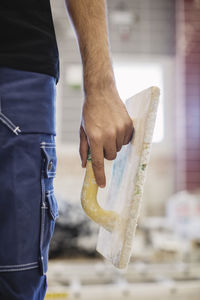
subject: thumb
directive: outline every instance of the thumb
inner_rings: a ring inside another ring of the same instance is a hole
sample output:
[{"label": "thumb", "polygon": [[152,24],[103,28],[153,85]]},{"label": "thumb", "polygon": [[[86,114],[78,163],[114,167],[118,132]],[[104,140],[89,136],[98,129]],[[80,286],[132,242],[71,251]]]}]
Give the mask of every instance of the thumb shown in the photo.
[{"label": "thumb", "polygon": [[80,139],[80,143],[79,150],[80,156],[82,163],[82,167],[86,167],[87,160],[88,154],[88,150],[89,146],[88,145],[87,136],[81,124],[79,131]]}]

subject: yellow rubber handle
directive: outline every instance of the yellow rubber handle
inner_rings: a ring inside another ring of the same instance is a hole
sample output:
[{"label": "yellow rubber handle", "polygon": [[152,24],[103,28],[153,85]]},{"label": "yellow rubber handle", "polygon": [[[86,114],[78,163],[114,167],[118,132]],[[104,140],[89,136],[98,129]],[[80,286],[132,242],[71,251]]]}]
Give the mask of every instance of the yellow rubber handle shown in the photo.
[{"label": "yellow rubber handle", "polygon": [[83,208],[83,209],[87,215],[89,217],[96,223],[103,227],[110,232],[112,232],[116,223],[119,219],[119,215],[115,211],[105,210],[99,206],[97,199],[98,186],[96,182],[92,166],[91,156],[90,149],[88,152],[88,157],[86,166],[86,170],[83,184],[81,194],[81,204]]}]

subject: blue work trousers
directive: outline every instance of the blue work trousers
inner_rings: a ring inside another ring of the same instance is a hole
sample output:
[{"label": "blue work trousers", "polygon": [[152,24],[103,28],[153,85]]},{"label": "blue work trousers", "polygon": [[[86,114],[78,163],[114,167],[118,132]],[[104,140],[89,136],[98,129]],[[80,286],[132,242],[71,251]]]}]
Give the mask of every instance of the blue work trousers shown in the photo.
[{"label": "blue work trousers", "polygon": [[48,265],[48,258],[49,244],[53,234],[55,221],[58,216],[58,207],[54,192],[53,181],[56,175],[57,158],[56,153],[56,120],[55,116],[56,82],[54,77],[44,74],[0,67],[0,300],[40,300],[44,299],[47,287],[46,276]]}]

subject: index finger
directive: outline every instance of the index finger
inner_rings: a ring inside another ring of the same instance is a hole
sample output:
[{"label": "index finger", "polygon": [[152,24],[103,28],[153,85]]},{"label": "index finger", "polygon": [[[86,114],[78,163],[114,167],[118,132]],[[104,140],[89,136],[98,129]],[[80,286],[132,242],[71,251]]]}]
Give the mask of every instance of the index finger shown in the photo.
[{"label": "index finger", "polygon": [[101,187],[105,187],[106,183],[106,180],[104,166],[104,155],[103,146],[100,144],[96,144],[98,143],[91,142],[90,145],[91,158],[93,170],[96,181],[97,184]]}]

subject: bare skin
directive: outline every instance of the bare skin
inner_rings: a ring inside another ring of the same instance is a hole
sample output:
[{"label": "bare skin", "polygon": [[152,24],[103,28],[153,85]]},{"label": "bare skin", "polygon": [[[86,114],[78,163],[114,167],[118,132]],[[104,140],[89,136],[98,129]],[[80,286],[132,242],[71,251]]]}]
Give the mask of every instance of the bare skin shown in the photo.
[{"label": "bare skin", "polygon": [[128,113],[124,104],[120,98],[117,90],[111,60],[108,33],[106,4],[106,0],[65,0],[67,10],[76,33],[82,61],[83,69],[83,84],[84,98],[81,117],[80,132],[80,144],[79,151],[82,163],[82,167],[86,167],[88,151],[90,146],[92,161],[92,166],[97,184],[101,187],[105,187],[106,183],[106,179],[104,167],[104,158],[111,160],[115,159],[118,151],[125,145],[129,143],[132,138],[134,132],[133,123]]}]

